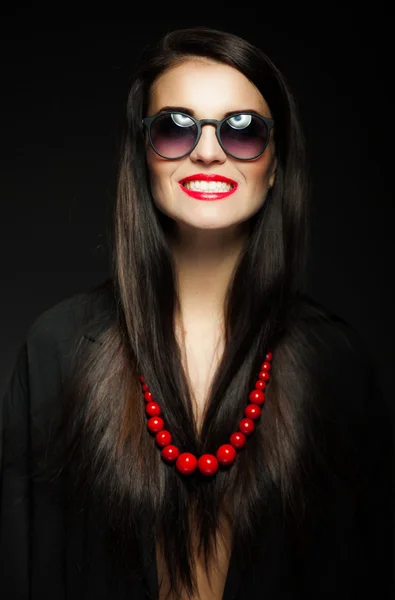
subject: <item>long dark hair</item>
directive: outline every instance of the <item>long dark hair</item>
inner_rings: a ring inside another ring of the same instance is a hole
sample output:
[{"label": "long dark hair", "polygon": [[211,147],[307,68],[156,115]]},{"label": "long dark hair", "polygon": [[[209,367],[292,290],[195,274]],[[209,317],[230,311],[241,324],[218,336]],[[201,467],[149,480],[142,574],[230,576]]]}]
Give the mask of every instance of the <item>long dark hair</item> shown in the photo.
[{"label": "long dark hair", "polygon": [[[297,101],[283,75],[262,51],[235,35],[204,28],[171,31],[140,55],[127,103],[127,121],[122,145],[113,232],[113,273],[110,281],[96,291],[97,295],[109,292],[112,302],[107,318],[97,316],[95,337],[82,336],[76,349],[73,368],[66,383],[67,407],[65,414],[68,442],[65,446],[63,468],[69,468],[79,500],[94,493],[111,532],[113,548],[122,547],[123,560],[128,569],[138,568],[142,521],[150,525],[165,554],[171,585],[177,594],[183,585],[191,596],[196,584],[191,540],[194,524],[207,564],[214,555],[220,512],[225,511],[232,525],[232,550],[241,564],[248,562],[258,534],[261,515],[280,508],[283,514],[300,522],[304,513],[303,491],[309,474],[309,457],[314,453],[311,418],[314,393],[305,317],[321,312],[308,304],[304,290],[310,193],[307,155]],[[261,210],[252,218],[250,234],[230,281],[224,308],[225,349],[210,390],[208,405],[200,439],[195,427],[190,392],[174,330],[174,316],[178,306],[175,268],[166,233],[170,220],[155,207],[150,190],[141,120],[145,115],[151,83],[168,68],[191,56],[205,57],[236,68],[257,86],[268,104],[274,119],[277,163],[276,181]],[[163,461],[153,438],[148,432],[139,376],[143,374],[166,417],[166,424],[179,448],[196,454],[213,453],[236,429],[266,353],[271,348],[274,352],[271,376],[263,412],[254,434],[231,468],[221,469],[213,479],[195,474],[185,478]]]}]

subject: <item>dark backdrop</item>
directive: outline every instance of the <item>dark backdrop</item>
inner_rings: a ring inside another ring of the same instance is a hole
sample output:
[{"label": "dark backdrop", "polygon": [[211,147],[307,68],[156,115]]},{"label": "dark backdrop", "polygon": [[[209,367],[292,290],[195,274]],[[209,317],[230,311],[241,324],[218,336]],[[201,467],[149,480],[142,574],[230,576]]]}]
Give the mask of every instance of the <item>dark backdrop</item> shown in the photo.
[{"label": "dark backdrop", "polygon": [[[99,5],[52,4],[46,8],[7,6],[0,18],[1,130],[3,164],[1,182],[0,255],[1,259],[0,362],[0,399],[29,326],[40,313],[67,297],[105,279],[110,273],[108,238],[114,196],[121,122],[123,117],[133,61],[152,35],[176,26],[205,25],[245,35],[262,48],[285,74],[300,104],[311,157],[314,208],[311,226],[312,243],[309,267],[309,292],[318,300],[358,329],[376,361],[382,391],[393,408],[394,327],[393,310],[394,205],[393,188],[393,89],[392,22],[387,7],[369,3],[366,8],[317,3],[317,8],[301,11],[298,3],[294,13],[282,2],[273,16],[273,6],[225,5],[156,5],[147,2],[132,5],[130,11],[107,0],[99,15]],[[140,10],[143,18],[137,19],[132,9]]]},{"label": "dark backdrop", "polygon": [[19,7],[3,15],[1,27],[1,69],[2,89],[1,132],[3,151],[0,234],[1,255],[0,392],[5,388],[17,351],[31,323],[43,310],[109,276],[108,234],[114,198],[120,128],[125,106],[133,61],[151,36],[174,26],[203,25],[226,29],[245,36],[262,47],[287,77],[300,103],[311,156],[314,206],[309,277],[310,294],[357,328],[376,358],[382,389],[393,405],[393,309],[394,203],[392,191],[393,158],[391,81],[393,77],[389,19],[375,3],[371,15],[350,11],[331,13],[321,5],[321,13],[295,14],[295,18],[271,18],[264,11],[243,6],[210,12],[210,18],[198,7],[162,11],[169,17],[179,14],[185,19],[162,20],[160,25],[148,22],[154,15],[153,5],[140,5],[145,17],[140,20],[113,5],[98,15],[93,9],[89,19],[66,6],[55,12]]}]

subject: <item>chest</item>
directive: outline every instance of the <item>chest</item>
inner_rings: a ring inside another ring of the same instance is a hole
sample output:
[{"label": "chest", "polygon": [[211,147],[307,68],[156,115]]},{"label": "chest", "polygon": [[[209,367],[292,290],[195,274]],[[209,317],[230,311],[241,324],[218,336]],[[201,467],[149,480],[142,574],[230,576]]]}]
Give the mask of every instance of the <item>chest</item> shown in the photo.
[{"label": "chest", "polygon": [[[182,596],[182,600],[222,600],[229,567],[231,540],[231,529],[228,521],[224,518],[221,518],[217,538],[217,553],[209,568],[209,572],[206,571],[203,555],[195,551],[196,578],[198,590],[197,595],[190,597],[185,591]],[[156,557],[158,574],[159,592],[159,600],[176,600],[174,596],[169,594],[170,584],[163,553],[157,544],[156,551]]]},{"label": "chest", "polygon": [[194,414],[198,431],[200,431],[211,387],[221,359],[224,351],[224,342],[217,329],[213,330],[205,330],[198,332],[191,330],[185,332],[180,342],[180,346],[183,366],[190,388],[193,404]]},{"label": "chest", "polygon": [[[193,404],[194,414],[198,431],[200,431],[211,386],[224,350],[224,339],[220,336],[218,328],[198,328],[191,326],[185,329],[177,331],[177,337],[181,353],[183,366],[190,388]],[[231,528],[228,520],[223,515],[220,520],[217,536],[217,552],[207,574],[203,555],[197,551],[197,542],[194,543],[195,550],[194,554],[196,569],[196,577],[198,588],[198,595],[192,598],[185,594],[181,600],[222,600],[229,566],[231,542]],[[156,557],[160,589],[159,600],[174,600],[172,595],[168,595],[170,586],[169,579],[163,554],[158,544],[156,550]]]}]

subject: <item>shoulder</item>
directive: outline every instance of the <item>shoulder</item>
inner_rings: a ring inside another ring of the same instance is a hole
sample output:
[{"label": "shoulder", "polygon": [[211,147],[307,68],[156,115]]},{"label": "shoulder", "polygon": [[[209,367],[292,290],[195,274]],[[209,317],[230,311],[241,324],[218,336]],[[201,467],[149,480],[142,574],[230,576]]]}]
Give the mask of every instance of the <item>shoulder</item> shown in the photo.
[{"label": "shoulder", "polygon": [[374,413],[381,414],[386,410],[379,380],[377,358],[373,348],[369,346],[363,332],[359,330],[351,323],[310,296],[304,295],[299,306],[291,335],[295,344],[304,356],[303,362],[304,372],[309,372],[314,380],[315,389],[319,391],[318,406],[331,418],[336,412],[336,418],[343,418],[348,423],[359,418],[366,418]]},{"label": "shoulder", "polygon": [[113,305],[112,282],[110,279],[92,288],[65,298],[38,315],[29,327],[26,338],[26,344],[28,348],[33,349],[37,352],[44,351],[49,352],[59,350],[65,350],[73,345],[82,337],[94,340],[98,334],[98,329],[104,325],[113,314]]},{"label": "shoulder", "polygon": [[310,348],[312,353],[321,363],[325,361],[331,369],[336,368],[340,370],[348,368],[370,369],[376,367],[376,357],[374,351],[368,344],[362,331],[357,329],[352,323],[324,305],[315,300],[312,296],[305,294],[302,298],[297,310],[297,317],[295,321],[295,335],[304,339],[304,343]]},{"label": "shoulder", "polygon": [[103,327],[113,315],[113,306],[112,283],[110,279],[92,288],[65,298],[41,313],[36,318],[31,324],[17,354],[13,370],[10,375],[7,393],[13,396],[23,393],[24,397],[29,397],[32,403],[45,404],[45,401],[59,394],[60,386],[69,373],[79,344],[84,340],[94,341]]},{"label": "shoulder", "polygon": [[19,348],[14,367],[7,386],[4,401],[4,407],[8,421],[18,419],[28,410],[32,415],[32,425],[37,424],[36,431],[42,430],[42,423],[53,414],[56,407],[60,407],[59,400],[63,383],[70,373],[79,342],[84,339],[95,341],[98,330],[106,323],[113,313],[112,282],[108,280],[90,289],[65,298],[40,314],[31,324],[24,341]]},{"label": "shoulder", "polygon": [[309,295],[305,293],[301,299],[298,309],[298,322],[308,333],[312,343],[319,347],[332,353],[334,349],[338,350],[340,359],[347,357],[350,358],[371,360],[373,355],[363,338],[362,332],[360,331],[348,321],[332,310]]}]

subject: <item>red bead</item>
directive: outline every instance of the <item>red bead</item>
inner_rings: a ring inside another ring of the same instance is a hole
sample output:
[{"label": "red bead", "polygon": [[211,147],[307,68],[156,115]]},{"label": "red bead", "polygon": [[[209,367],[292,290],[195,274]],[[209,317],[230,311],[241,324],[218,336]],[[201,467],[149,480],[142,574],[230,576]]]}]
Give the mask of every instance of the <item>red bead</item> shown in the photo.
[{"label": "red bead", "polygon": [[270,350],[266,355],[266,359],[267,361],[271,361],[273,357],[273,354]]},{"label": "red bead", "polygon": [[250,404],[245,408],[244,415],[248,418],[254,420],[258,419],[261,414],[261,409],[258,405],[254,404]]},{"label": "red bead", "polygon": [[161,414],[161,410],[159,404],[155,402],[150,402],[146,404],[146,411],[147,415],[151,416],[151,417],[155,416],[159,416]]},{"label": "red bead", "polygon": [[145,382],[145,379],[143,375],[140,375],[140,382]]},{"label": "red bead", "polygon": [[227,466],[233,463],[235,459],[237,454],[235,449],[232,445],[228,444],[224,444],[218,448],[217,453],[217,458],[219,463],[224,466]]},{"label": "red bead", "polygon": [[261,379],[265,381],[268,381],[270,378],[270,374],[266,371],[260,371],[258,377],[259,375],[259,379]]},{"label": "red bead", "polygon": [[266,361],[261,365],[261,370],[263,371],[267,370],[265,371],[269,371],[271,370],[271,366],[270,362]]},{"label": "red bead", "polygon": [[249,395],[249,401],[257,405],[261,405],[264,403],[265,399],[265,393],[260,390],[253,390]]},{"label": "red bead", "polygon": [[172,436],[169,431],[165,430],[162,430],[157,433],[155,437],[156,443],[162,448],[172,443]]},{"label": "red bead", "polygon": [[144,391],[144,398],[146,402],[150,402],[154,401],[153,398],[152,393],[150,391],[146,391],[145,393]]},{"label": "red bead", "polygon": [[172,462],[176,461],[180,454],[179,450],[176,446],[172,445],[167,445],[161,452],[161,454],[162,458],[168,462]]},{"label": "red bead", "polygon": [[230,441],[233,447],[237,449],[240,449],[244,447],[246,443],[246,437],[243,433],[239,432],[236,432],[230,435]]},{"label": "red bead", "polygon": [[179,472],[186,475],[193,473],[196,469],[198,463],[197,459],[193,454],[189,453],[181,453],[177,459],[176,463],[176,467]]},{"label": "red bead", "polygon": [[147,422],[147,426],[150,432],[152,433],[156,433],[160,431],[164,428],[164,422],[162,418],[160,417],[154,416],[156,417],[151,417]]},{"label": "red bead", "polygon": [[246,418],[241,420],[239,424],[239,428],[241,432],[248,436],[252,434],[255,428],[255,424],[254,424],[253,420],[249,419],[250,418]]},{"label": "red bead", "polygon": [[260,379],[261,380],[257,380],[255,384],[255,388],[260,390],[264,390],[266,388],[267,384],[266,382]]},{"label": "red bead", "polygon": [[145,383],[143,383],[142,386],[142,391],[144,392],[149,391],[148,385]]},{"label": "red bead", "polygon": [[214,455],[208,454],[203,454],[198,460],[198,468],[201,473],[206,476],[210,476],[215,474],[218,470],[218,463],[217,459]]}]

